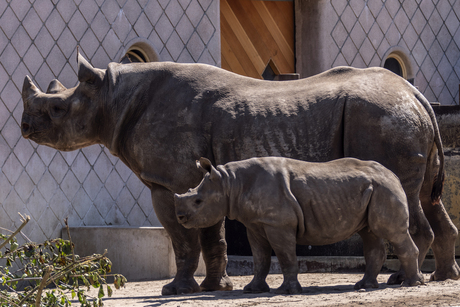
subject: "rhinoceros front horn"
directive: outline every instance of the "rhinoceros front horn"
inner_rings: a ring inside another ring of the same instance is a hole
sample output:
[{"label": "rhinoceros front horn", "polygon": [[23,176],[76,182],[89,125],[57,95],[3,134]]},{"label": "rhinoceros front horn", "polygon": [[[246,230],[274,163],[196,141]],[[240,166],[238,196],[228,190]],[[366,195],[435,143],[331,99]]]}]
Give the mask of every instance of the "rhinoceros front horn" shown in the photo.
[{"label": "rhinoceros front horn", "polygon": [[89,63],[79,52],[77,56],[78,72],[78,78],[79,82],[83,82],[92,81],[97,77],[97,75],[94,68]]},{"label": "rhinoceros front horn", "polygon": [[63,85],[56,79],[55,79],[51,81],[46,92],[48,94],[56,94],[63,91],[67,89],[64,85]]},{"label": "rhinoceros front horn", "polygon": [[25,104],[27,100],[28,100],[33,96],[41,92],[40,91],[37,87],[36,87],[32,81],[29,76],[26,76],[24,80],[22,92],[22,97]]}]

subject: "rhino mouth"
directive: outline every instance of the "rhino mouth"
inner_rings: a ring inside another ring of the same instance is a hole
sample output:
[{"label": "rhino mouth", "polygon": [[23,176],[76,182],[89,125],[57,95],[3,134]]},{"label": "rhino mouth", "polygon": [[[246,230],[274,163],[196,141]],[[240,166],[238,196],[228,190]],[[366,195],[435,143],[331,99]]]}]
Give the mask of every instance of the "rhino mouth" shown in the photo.
[{"label": "rhino mouth", "polygon": [[188,229],[193,228],[193,224],[192,217],[190,214],[180,214],[180,212],[177,216],[177,221],[178,219],[179,224]]}]

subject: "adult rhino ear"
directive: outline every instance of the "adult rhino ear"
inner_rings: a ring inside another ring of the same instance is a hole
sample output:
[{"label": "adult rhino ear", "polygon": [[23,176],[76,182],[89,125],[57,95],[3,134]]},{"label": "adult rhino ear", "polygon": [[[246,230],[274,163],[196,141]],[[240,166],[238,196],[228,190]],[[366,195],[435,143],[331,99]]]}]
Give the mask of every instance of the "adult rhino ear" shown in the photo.
[{"label": "adult rhino ear", "polygon": [[48,94],[56,94],[63,91],[67,89],[64,85],[62,85],[57,79],[53,79],[55,80],[52,80],[48,87],[47,91],[45,92]]},{"label": "adult rhino ear", "polygon": [[35,95],[39,94],[41,91],[36,87],[32,81],[29,76],[26,76],[24,80],[22,92],[22,96],[24,103],[28,100]]},{"label": "adult rhino ear", "polygon": [[79,82],[96,83],[94,82],[101,81],[101,78],[102,80],[99,70],[94,68],[79,52],[77,56],[78,70],[78,78]]}]

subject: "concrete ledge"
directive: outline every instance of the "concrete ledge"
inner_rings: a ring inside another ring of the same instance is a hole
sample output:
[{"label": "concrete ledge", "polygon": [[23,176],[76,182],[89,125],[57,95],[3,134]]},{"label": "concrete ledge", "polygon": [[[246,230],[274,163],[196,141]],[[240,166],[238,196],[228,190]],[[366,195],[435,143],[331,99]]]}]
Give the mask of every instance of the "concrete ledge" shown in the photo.
[{"label": "concrete ledge", "polygon": [[[176,267],[174,254],[171,241],[164,227],[108,227],[71,227],[70,232],[71,238],[75,245],[75,253],[81,256],[91,255],[95,253],[102,254],[106,248],[108,250],[107,256],[112,262],[112,273],[117,273],[122,274],[130,281],[153,280],[173,277],[176,273]],[[204,262],[200,258],[200,263],[197,271],[194,275],[205,275],[205,269]],[[68,239],[66,228],[62,228],[62,238]]]},{"label": "concrete ledge", "polygon": [[[176,273],[175,259],[171,241],[164,227],[108,227],[71,227],[70,231],[75,247],[75,253],[81,256],[90,255],[96,253],[101,254],[107,249],[107,255],[112,262],[112,272],[122,274],[130,281],[154,280],[174,277]],[[298,256],[299,273],[332,272],[364,272],[365,266],[364,257],[339,256],[335,257],[317,256]],[[254,267],[252,256],[228,256],[227,272],[230,276],[247,275],[252,275]],[[387,259],[382,269],[384,271],[395,271],[399,269],[399,259]],[[434,259],[426,259],[423,264],[422,271],[431,272],[435,270],[435,264]],[[281,273],[281,269],[277,258],[273,256],[269,273]],[[200,262],[195,275],[205,275],[206,269],[201,257]],[[64,239],[68,238],[65,227],[61,232]]]},{"label": "concrete ledge", "polygon": [[[353,272],[365,272],[365,264],[364,257],[340,256],[335,257],[311,256],[298,256],[299,273]],[[248,275],[252,275],[254,267],[252,256],[228,256],[227,274],[231,276]],[[382,268],[382,271],[398,271],[400,264],[398,259],[387,259]],[[423,272],[433,272],[435,269],[435,263],[434,259],[426,259],[421,268]],[[277,257],[272,257],[270,271],[271,274],[281,274],[281,269]],[[456,261],[460,264],[459,259]]]}]

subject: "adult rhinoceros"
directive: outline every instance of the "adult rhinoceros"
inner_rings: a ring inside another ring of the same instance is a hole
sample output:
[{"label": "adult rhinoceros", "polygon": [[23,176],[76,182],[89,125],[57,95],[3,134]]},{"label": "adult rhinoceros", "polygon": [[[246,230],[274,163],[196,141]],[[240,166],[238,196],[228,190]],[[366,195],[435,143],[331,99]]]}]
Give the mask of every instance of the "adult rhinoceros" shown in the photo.
[{"label": "adult rhinoceros", "polygon": [[[51,83],[47,93],[42,93],[26,76],[23,89],[24,112],[21,127],[23,136],[41,144],[63,151],[74,150],[97,143],[102,144],[118,157],[150,188],[155,212],[172,239],[177,265],[177,275],[173,281],[163,287],[163,295],[201,291],[193,276],[202,250],[207,270],[206,277],[201,286],[201,290],[231,290],[232,284],[226,273],[227,260],[223,221],[210,228],[200,230],[186,229],[178,224],[174,210],[174,193],[183,193],[200,182],[202,175],[193,161],[201,157],[208,157],[215,165],[257,156],[282,156],[311,161],[326,161],[342,157],[354,157],[366,160],[376,160],[398,175],[407,195],[410,208],[410,227],[412,236],[420,251],[420,264],[432,242],[436,260],[436,269],[431,278],[438,280],[449,278],[458,279],[460,270],[454,259],[454,242],[458,234],[439,199],[442,184],[443,162],[442,146],[435,117],[427,100],[413,87],[403,79],[381,68],[359,69],[339,67],[307,79],[287,82],[268,82],[240,76],[215,67],[199,64],[180,64],[164,62],[143,64],[124,64],[110,63],[106,70],[94,68],[78,54],[78,86],[67,89],[56,80]],[[393,281],[398,282],[404,277],[403,271],[393,275]]]}]

